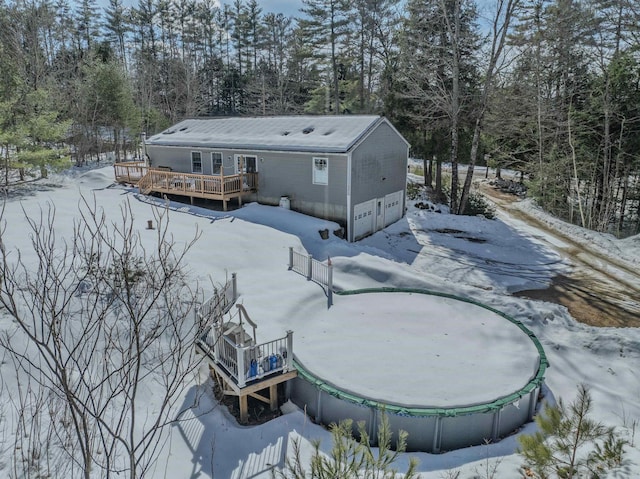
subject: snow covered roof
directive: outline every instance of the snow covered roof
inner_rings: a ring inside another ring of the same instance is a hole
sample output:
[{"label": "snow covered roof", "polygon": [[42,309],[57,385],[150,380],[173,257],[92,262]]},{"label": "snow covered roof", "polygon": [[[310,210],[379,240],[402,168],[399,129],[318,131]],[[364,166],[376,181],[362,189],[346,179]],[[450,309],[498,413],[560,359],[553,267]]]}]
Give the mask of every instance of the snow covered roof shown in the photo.
[{"label": "snow covered roof", "polygon": [[389,122],[385,118],[374,115],[333,115],[331,116],[289,116],[208,118],[186,119],[160,133],[148,138],[147,144],[152,145],[263,150],[317,152],[330,153],[346,153],[362,138],[377,125],[383,122]]}]

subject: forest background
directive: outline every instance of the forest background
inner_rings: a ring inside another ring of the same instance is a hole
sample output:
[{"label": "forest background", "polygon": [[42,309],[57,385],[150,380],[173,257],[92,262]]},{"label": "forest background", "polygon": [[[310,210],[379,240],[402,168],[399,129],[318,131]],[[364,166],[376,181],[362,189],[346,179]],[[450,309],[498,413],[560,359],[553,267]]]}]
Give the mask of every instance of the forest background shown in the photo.
[{"label": "forest background", "polygon": [[67,0],[2,0],[0,7],[0,151],[4,185],[47,176],[47,171],[108,157],[116,162],[141,154],[141,134],[153,134],[186,117],[207,116],[325,114],[385,114],[412,144],[412,156],[424,159],[425,182],[458,214],[468,213],[474,169],[482,165],[519,171],[519,180],[544,209],[561,218],[592,229],[624,236],[640,233],[640,6],[636,0],[305,0],[296,16],[264,11],[257,0],[237,0],[224,6],[213,0],[140,0],[133,7],[111,0],[102,8],[93,0],[71,3]]}]

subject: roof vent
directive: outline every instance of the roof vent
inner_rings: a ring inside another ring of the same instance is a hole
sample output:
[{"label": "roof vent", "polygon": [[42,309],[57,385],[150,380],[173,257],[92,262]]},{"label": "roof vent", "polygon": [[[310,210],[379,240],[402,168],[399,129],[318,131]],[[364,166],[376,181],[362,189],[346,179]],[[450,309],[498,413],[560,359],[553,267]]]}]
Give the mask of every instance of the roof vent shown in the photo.
[{"label": "roof vent", "polygon": [[283,131],[282,134],[282,136],[288,136],[290,133],[290,131]]},{"label": "roof vent", "polygon": [[182,132],[187,130],[189,128],[185,126],[185,127],[180,128],[179,131]]},{"label": "roof vent", "polygon": [[333,133],[336,130],[328,130],[322,134],[325,136],[327,136]]},{"label": "roof vent", "polygon": [[162,134],[167,135],[175,133],[175,130],[169,129],[171,130],[167,130],[162,133]]},{"label": "roof vent", "polygon": [[314,127],[311,127],[311,126],[303,129],[302,132],[304,134],[308,134],[314,131]]}]

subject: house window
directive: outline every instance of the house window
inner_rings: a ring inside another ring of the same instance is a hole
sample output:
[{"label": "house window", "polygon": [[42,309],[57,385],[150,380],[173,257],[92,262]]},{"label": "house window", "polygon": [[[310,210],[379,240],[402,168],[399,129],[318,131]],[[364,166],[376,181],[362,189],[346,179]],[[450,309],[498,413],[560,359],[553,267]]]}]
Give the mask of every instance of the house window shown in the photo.
[{"label": "house window", "polygon": [[328,158],[313,158],[313,184],[326,185],[328,184]]},{"label": "house window", "polygon": [[192,166],[192,173],[196,173],[201,174],[202,172],[202,163],[201,152],[192,152],[191,154]]},{"label": "house window", "polygon": [[221,153],[217,152],[212,152],[211,154],[212,170],[212,174],[215,175],[221,175],[223,157]]}]

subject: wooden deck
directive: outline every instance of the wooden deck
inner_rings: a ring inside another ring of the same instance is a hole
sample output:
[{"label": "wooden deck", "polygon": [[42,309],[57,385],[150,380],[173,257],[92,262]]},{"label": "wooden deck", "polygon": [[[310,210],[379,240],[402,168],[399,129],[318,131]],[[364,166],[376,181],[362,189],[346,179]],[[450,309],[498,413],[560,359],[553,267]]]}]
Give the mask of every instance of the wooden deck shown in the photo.
[{"label": "wooden deck", "polygon": [[[221,388],[224,395],[237,396],[239,401],[240,423],[246,423],[248,419],[248,397],[250,396],[260,401],[269,405],[271,411],[277,410],[278,406],[278,397],[277,386],[298,376],[296,369],[278,373],[255,380],[243,387],[239,387],[236,381],[230,373],[219,363],[214,360],[210,351],[201,343],[196,343],[196,349],[199,353],[203,354],[208,364],[215,381]],[[266,397],[263,391],[269,391]]]},{"label": "wooden deck", "polygon": [[156,193],[183,196],[188,196],[193,204],[194,197],[222,201],[224,211],[226,211],[228,200],[237,199],[239,204],[242,205],[242,197],[256,191],[258,183],[257,173],[244,173],[226,176],[222,175],[206,175],[175,172],[162,169],[149,168],[145,163],[131,162],[114,164],[116,181],[137,185],[141,193],[146,194]]},{"label": "wooden deck", "polygon": [[[240,423],[246,423],[248,418],[248,397],[250,396],[269,405],[271,411],[277,410],[278,404],[277,386],[298,376],[297,371],[293,364],[292,345],[292,332],[288,331],[285,337],[257,345],[243,346],[233,343],[223,336],[216,339],[209,334],[205,334],[200,340],[196,341],[196,351],[203,355],[209,365],[210,370],[216,382],[220,387],[223,394],[239,397]],[[269,363],[270,356],[275,357],[275,351],[288,351],[276,361]],[[258,364],[265,364],[266,371]],[[268,364],[272,364],[274,369],[269,369]],[[259,392],[268,391],[268,395]]]},{"label": "wooden deck", "polygon": [[144,160],[137,162],[130,162],[114,163],[114,169],[116,181],[120,183],[137,184],[140,180],[140,179],[146,175],[149,168]]},{"label": "wooden deck", "polygon": [[[258,344],[256,342],[256,332],[257,324],[252,321],[243,305],[237,303],[237,278],[234,272],[231,277],[222,288],[215,288],[213,295],[198,308],[196,317],[203,329],[203,334],[195,342],[196,351],[203,355],[216,382],[224,395],[237,396],[239,401],[240,421],[246,424],[248,417],[248,397],[252,397],[269,405],[272,412],[278,409],[278,385],[296,377],[297,373],[293,360],[293,331],[287,331],[284,337]],[[240,321],[237,323],[230,320],[225,322],[225,315],[230,312],[234,304],[238,311],[237,315],[230,315]],[[252,327],[252,335],[244,328],[245,324]]]}]

